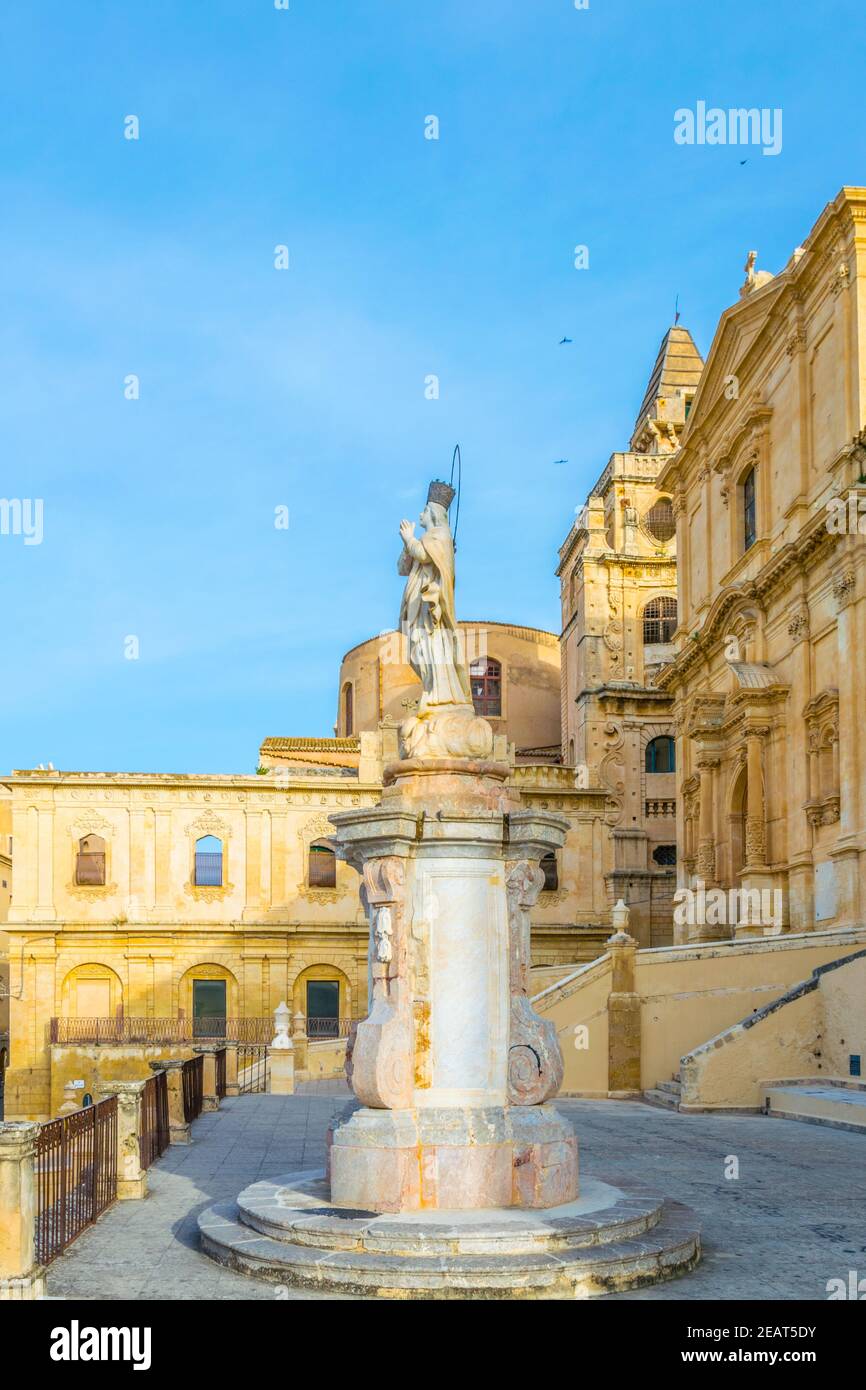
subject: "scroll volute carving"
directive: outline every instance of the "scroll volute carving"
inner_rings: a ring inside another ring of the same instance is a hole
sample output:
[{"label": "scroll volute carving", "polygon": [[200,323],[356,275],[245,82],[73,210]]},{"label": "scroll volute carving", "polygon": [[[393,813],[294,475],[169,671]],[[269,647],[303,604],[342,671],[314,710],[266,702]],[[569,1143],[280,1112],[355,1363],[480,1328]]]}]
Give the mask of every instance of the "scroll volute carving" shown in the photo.
[{"label": "scroll volute carving", "polygon": [[553,1023],[537,1015],[529,1002],[530,938],[530,910],[537,900],[544,883],[544,874],[538,862],[522,860],[509,864],[506,883],[509,921],[510,1003],[507,1091],[509,1103],[517,1105],[538,1105],[556,1094],[562,1082],[564,1063]]},{"label": "scroll volute carving", "polygon": [[367,861],[362,867],[361,899],[370,923],[370,959],[372,982],[372,996],[369,1014],[354,1030],[347,1062],[347,1076],[356,1095],[366,1107],[393,1109],[407,1108],[412,1104],[414,1080],[413,1061],[413,1027],[407,984],[407,950],[404,907],[405,864],[394,856]]}]

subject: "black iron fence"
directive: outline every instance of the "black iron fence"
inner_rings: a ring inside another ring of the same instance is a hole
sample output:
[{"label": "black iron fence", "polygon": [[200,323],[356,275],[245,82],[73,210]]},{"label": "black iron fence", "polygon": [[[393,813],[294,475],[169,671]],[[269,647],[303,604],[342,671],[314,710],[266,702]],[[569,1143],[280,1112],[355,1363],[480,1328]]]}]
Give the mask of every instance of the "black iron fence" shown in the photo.
[{"label": "black iron fence", "polygon": [[36,1257],[38,1264],[45,1265],[59,1254],[117,1198],[117,1097],[110,1098],[42,1125],[36,1143],[35,1167],[37,1206],[36,1233]]},{"label": "black iron fence", "polygon": [[159,1071],[146,1081],[141,1099],[140,1142],[140,1162],[142,1169],[146,1169],[168,1148],[170,1140],[167,1077],[165,1071]]},{"label": "black iron fence", "polygon": [[307,1039],[339,1038],[347,1037],[349,1033],[354,1020],[347,1018],[309,1016],[305,1022]]},{"label": "black iron fence", "polygon": [[218,1100],[223,1099],[226,1095],[226,1073],[227,1069],[226,1064],[227,1053],[225,1048],[220,1048],[214,1053],[215,1063],[215,1093]]},{"label": "black iron fence", "polygon": [[250,1044],[238,1046],[238,1094],[261,1093],[267,1092],[269,1063],[269,1049],[265,1045]]},{"label": "black iron fence", "polygon": [[182,1063],[182,1085],[185,1123],[189,1123],[198,1118],[202,1111],[203,1097],[203,1081],[204,1059],[203,1055],[199,1055]]},{"label": "black iron fence", "polygon": [[213,1040],[232,1042],[269,1043],[274,1035],[274,1021],[271,1015],[262,1017],[238,1018],[152,1018],[130,1017],[51,1018],[50,1041],[57,1044],[97,1043],[178,1043]]}]

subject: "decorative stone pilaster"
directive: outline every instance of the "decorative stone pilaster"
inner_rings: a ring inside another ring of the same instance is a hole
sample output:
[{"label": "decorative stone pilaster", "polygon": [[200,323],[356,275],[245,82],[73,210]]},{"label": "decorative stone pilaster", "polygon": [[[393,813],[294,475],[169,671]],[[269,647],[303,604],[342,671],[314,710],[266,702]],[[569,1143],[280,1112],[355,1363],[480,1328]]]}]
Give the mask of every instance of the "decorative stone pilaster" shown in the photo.
[{"label": "decorative stone pilaster", "polygon": [[35,1244],[37,1205],[35,1173],[35,1148],[40,1126],[31,1122],[0,1122],[0,1301],[37,1299],[44,1295],[44,1273],[36,1264],[36,1248]]},{"label": "decorative stone pilaster", "polygon": [[203,1055],[203,1079],[202,1112],[212,1112],[219,1109],[219,1098],[216,1091],[216,1052],[225,1045],[221,1042],[197,1044],[193,1048],[193,1053]]},{"label": "decorative stone pilaster", "polygon": [[769,732],[766,727],[746,726],[747,814],[745,824],[745,863],[747,870],[764,866],[766,862],[765,811],[764,784],[762,761],[762,742]]},{"label": "decorative stone pilaster", "polygon": [[699,838],[697,854],[697,875],[706,885],[712,885],[716,878],[715,809],[715,771],[719,765],[719,758],[700,753],[698,760],[699,778]]},{"label": "decorative stone pilaster", "polygon": [[117,1101],[117,1200],[141,1199],[147,1196],[147,1172],[141,1166],[141,1106],[146,1080],[121,1081],[97,1082],[95,1089],[95,1098],[100,1101],[116,1094]]},{"label": "decorative stone pilaster", "polygon": [[165,1059],[150,1063],[151,1070],[156,1071],[164,1070],[166,1074],[169,1116],[170,1144],[191,1144],[191,1124],[186,1121],[184,1109],[182,1075],[183,1059]]}]

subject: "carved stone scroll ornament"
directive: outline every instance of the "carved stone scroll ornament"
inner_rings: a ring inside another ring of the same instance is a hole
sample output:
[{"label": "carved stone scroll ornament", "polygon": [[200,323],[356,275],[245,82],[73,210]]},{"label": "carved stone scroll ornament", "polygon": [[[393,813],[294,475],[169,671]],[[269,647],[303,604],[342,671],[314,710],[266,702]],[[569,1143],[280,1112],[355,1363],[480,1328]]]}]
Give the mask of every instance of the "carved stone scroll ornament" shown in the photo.
[{"label": "carved stone scroll ornament", "polygon": [[530,959],[530,909],[536,902],[544,882],[544,874],[538,863],[521,860],[509,865],[506,883],[509,925],[509,966],[510,1006],[507,1092],[510,1103],[518,1105],[539,1105],[557,1093],[562,1081],[564,1065],[554,1024],[535,1013],[528,998]]},{"label": "carved stone scroll ornament", "polygon": [[393,856],[366,862],[363,866],[361,897],[370,925],[370,964],[372,983],[372,999],[368,1017],[357,1025],[347,1055],[346,1074],[355,1093],[364,1105],[374,1108],[397,1109],[411,1107],[413,1095],[413,1029],[407,977],[407,950],[404,908],[404,862]]}]

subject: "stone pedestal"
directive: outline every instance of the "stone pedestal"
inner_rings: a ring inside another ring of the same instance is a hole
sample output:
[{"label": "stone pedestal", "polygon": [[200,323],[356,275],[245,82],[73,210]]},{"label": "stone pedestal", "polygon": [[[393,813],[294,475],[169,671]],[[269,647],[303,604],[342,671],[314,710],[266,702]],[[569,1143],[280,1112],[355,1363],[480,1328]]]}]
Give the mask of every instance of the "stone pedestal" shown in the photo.
[{"label": "stone pedestal", "polygon": [[226,1042],[226,1097],[239,1095],[238,1072],[238,1044],[234,1042]]},{"label": "stone pedestal", "polygon": [[184,1108],[182,1075],[183,1059],[165,1059],[150,1063],[151,1070],[156,1071],[164,1070],[166,1075],[169,1117],[170,1144],[191,1144],[191,1123],[186,1121]]},{"label": "stone pedestal", "polygon": [[21,1301],[41,1298],[44,1293],[44,1271],[36,1265],[35,1237],[37,1204],[35,1173],[35,1148],[40,1126],[30,1122],[0,1122],[0,1301]]},{"label": "stone pedestal", "polygon": [[117,1200],[129,1200],[142,1199],[147,1196],[148,1182],[147,1171],[141,1167],[141,1110],[142,1098],[146,1082],[142,1080],[126,1081],[109,1081],[97,1083],[94,1097],[99,1101],[115,1095],[117,1100]]},{"label": "stone pedestal", "polygon": [[270,1053],[270,1090],[272,1094],[294,1094],[294,1052],[290,1042],[288,1047],[279,1049],[273,1048]]},{"label": "stone pedestal", "polygon": [[193,1047],[193,1053],[203,1055],[203,1078],[202,1113],[219,1110],[219,1098],[216,1092],[216,1052],[224,1047],[223,1042],[198,1044]]},{"label": "stone pedestal", "polygon": [[521,809],[507,791],[508,765],[429,757],[386,767],[384,796],[378,807],[334,815],[337,851],[362,873],[362,896],[370,922],[370,1009],[355,1032],[347,1065],[353,1089],[365,1107],[334,1133],[329,1158],[333,1202],[378,1211],[542,1206],[571,1201],[577,1194],[577,1145],[569,1126],[543,1102],[556,1093],[562,1078],[562,1060],[552,1023],[536,1016],[528,1001],[529,911],[544,882],[539,857],[562,846],[568,823],[555,814]]}]

